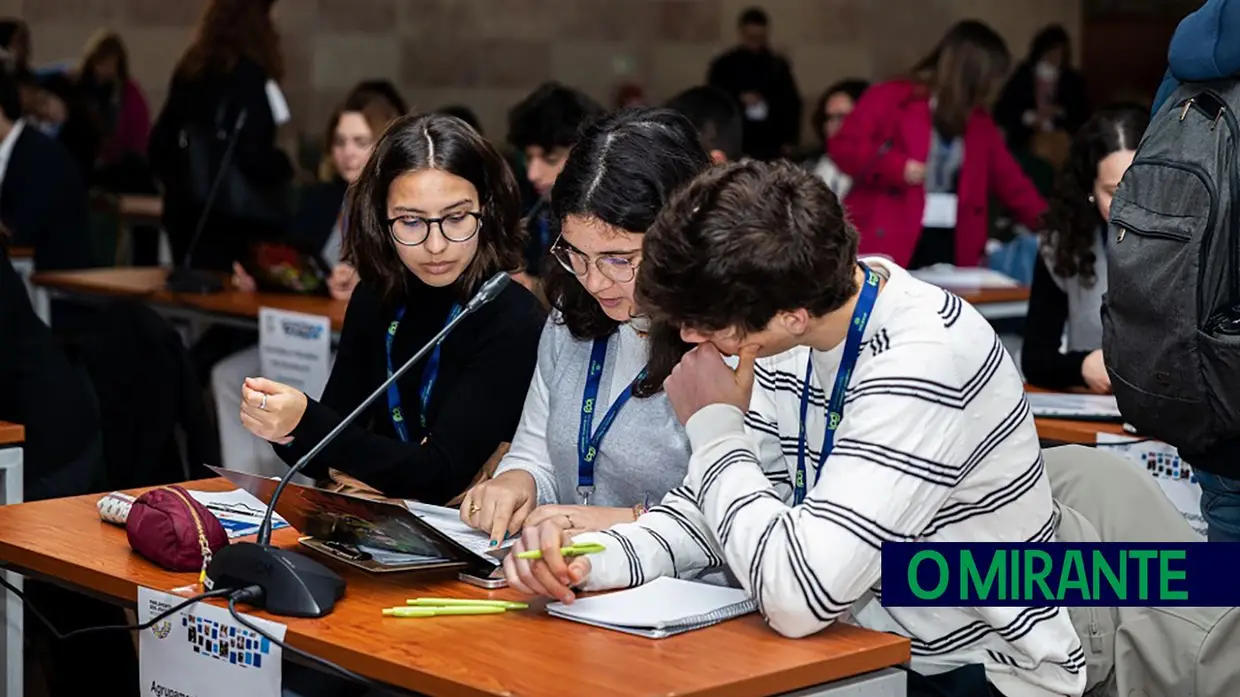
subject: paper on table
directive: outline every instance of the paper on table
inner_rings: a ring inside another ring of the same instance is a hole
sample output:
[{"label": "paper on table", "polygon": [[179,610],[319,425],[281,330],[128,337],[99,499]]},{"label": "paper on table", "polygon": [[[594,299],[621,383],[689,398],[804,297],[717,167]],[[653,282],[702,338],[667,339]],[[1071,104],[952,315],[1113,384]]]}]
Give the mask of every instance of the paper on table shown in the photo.
[{"label": "paper on table", "polygon": [[1032,412],[1036,417],[1081,418],[1105,418],[1118,420],[1122,418],[1114,396],[1106,395],[1063,393],[1049,393],[1031,392],[1026,395]]},{"label": "paper on table", "polygon": [[660,638],[684,631],[701,628],[755,611],[756,606],[743,589],[706,584],[667,577],[660,577],[646,584],[626,590],[578,599],[571,605],[552,603],[547,605],[547,611],[554,616],[653,638]]},{"label": "paper on table", "polygon": [[1154,477],[1157,484],[1167,498],[1184,517],[1190,527],[1205,539],[1207,526],[1200,509],[1201,488],[1197,483],[1191,465],[1182,461],[1175,448],[1162,442],[1109,433],[1097,433],[1096,444],[1109,452],[1127,460],[1136,467]]},{"label": "paper on table", "polygon": [[1020,286],[1017,281],[1001,273],[987,268],[959,267],[946,264],[941,264],[910,271],[913,276],[927,283],[949,289],[979,289],[1012,288]]},{"label": "paper on table", "polygon": [[468,549],[475,554],[497,563],[502,556],[494,553],[506,549],[515,542],[515,538],[504,541],[494,549],[490,545],[490,536],[486,533],[472,528],[460,520],[459,510],[412,501],[404,501],[409,511],[442,533]]},{"label": "paper on table", "polygon": [[[257,533],[267,507],[260,500],[242,489],[227,492],[216,492],[187,490],[191,496],[215,515],[231,539]],[[287,527],[288,523],[277,514],[273,514],[273,530]]]}]

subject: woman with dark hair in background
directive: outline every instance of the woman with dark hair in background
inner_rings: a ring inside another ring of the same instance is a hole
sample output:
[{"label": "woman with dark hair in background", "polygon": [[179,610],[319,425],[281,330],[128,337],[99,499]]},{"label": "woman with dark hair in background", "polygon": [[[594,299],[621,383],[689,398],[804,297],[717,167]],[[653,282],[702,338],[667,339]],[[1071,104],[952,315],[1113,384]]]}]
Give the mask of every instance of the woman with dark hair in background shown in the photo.
[{"label": "woman with dark hair in background", "polygon": [[[1077,132],[1050,204],[1040,257],[1034,270],[1021,357],[1022,369],[1029,383],[1052,389],[1083,387],[1103,394],[1111,392],[1110,379],[1102,355],[1101,305],[1107,288],[1106,231],[1112,196],[1134,157],[1137,145],[1149,121],[1148,109],[1133,105],[1119,105],[1101,109]],[[1059,350],[1066,336],[1067,352]]]},{"label": "woman with dark hair in background", "polygon": [[1083,124],[1089,114],[1084,79],[1072,67],[1070,38],[1062,26],[1052,25],[1041,30],[1032,41],[1028,56],[1016,69],[1006,83],[994,107],[995,121],[1005,132],[1009,146],[1017,153],[1031,148],[1036,133],[1064,132],[1070,137]]},{"label": "woman with dark hair in background", "polygon": [[555,313],[543,329],[537,368],[526,400],[519,429],[494,478],[470,490],[461,506],[461,520],[492,535],[492,546],[509,534],[551,519],[566,529],[597,530],[633,520],[683,481],[690,453],[686,438],[662,392],[633,400],[648,359],[648,341],[633,299],[644,234],[673,192],[712,164],[691,121],[670,109],[637,108],[619,112],[588,127],[569,155],[551,193],[551,222],[556,235],[543,285]]},{"label": "woman with dark hair in background", "polygon": [[206,6],[192,42],[176,66],[167,99],[152,131],[149,150],[151,164],[164,189],[163,223],[176,261],[183,260],[229,137],[237,140],[231,159],[236,175],[225,190],[235,184],[253,190],[255,203],[230,205],[222,196],[210,212],[202,237],[193,251],[193,264],[200,269],[230,271],[234,260],[243,258],[252,242],[276,237],[283,231],[286,201],[293,172],[288,156],[276,147],[277,128],[289,120],[288,106],[278,85],[285,72],[278,33],[270,16],[274,0],[212,0]]},{"label": "woman with dark hair in background", "polygon": [[[362,280],[351,296],[332,371],[321,400],[313,400],[297,389],[265,379],[249,377],[242,386],[241,422],[255,435],[276,444],[276,452],[290,465],[306,453],[362,400],[454,318],[487,278],[519,266],[524,243],[515,179],[498,151],[461,120],[438,114],[402,117],[386,129],[348,198],[345,260],[357,269]],[[497,448],[512,438],[536,361],[538,338],[544,317],[536,298],[517,284],[510,284],[497,298],[463,320],[436,350],[413,366],[380,403],[339,435],[306,470],[307,477],[327,477],[331,467],[386,495],[435,503],[447,502],[468,487]]]},{"label": "woman with dark hair in background", "polygon": [[150,114],[146,99],[137,83],[131,79],[127,50],[120,36],[110,30],[99,30],[88,43],[77,71],[77,85],[101,132],[102,146],[98,160],[99,166],[108,167],[135,155],[144,159],[148,148],[151,126]]},{"label": "woman with dark hair in background", "polygon": [[943,262],[972,268],[981,262],[988,234],[988,207],[992,194],[1008,207],[1019,222],[1035,230],[1046,205],[1008,150],[1001,134],[986,110],[988,101],[1008,67],[1009,55],[1002,38],[984,23],[969,20],[954,25],[931,52],[914,66],[911,76],[870,87],[828,146],[834,162],[854,180],[844,204],[861,234],[860,253],[886,255],[910,270]]},{"label": "woman with dark hair in background", "polygon": [[861,79],[846,79],[833,84],[825,90],[816,102],[810,121],[816,145],[805,163],[806,168],[818,175],[841,200],[846,196],[852,184],[851,177],[840,170],[829,156],[827,143],[839,131],[847,117],[851,114],[862,95],[869,86],[869,82]]}]

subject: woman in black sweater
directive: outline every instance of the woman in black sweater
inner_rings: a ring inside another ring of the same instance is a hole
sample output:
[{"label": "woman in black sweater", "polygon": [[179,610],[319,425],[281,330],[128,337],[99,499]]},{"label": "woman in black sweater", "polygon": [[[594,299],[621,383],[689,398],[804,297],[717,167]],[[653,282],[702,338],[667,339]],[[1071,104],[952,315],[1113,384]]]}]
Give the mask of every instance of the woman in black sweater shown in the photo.
[{"label": "woman in black sweater", "polygon": [[[333,370],[320,401],[310,400],[298,390],[264,379],[248,379],[242,389],[241,420],[252,433],[278,444],[277,452],[290,465],[306,453],[393,371],[437,334],[488,277],[520,267],[524,247],[516,184],[501,155],[462,120],[439,114],[398,118],[380,138],[349,199],[345,258],[356,267],[362,280],[350,300]],[[418,362],[360,421],[346,429],[305,471],[311,477],[324,477],[332,467],[390,496],[440,503],[450,500],[467,487],[493,452],[514,433],[533,373],[544,314],[535,296],[517,284],[511,284],[493,301],[462,321],[436,352]]]}]

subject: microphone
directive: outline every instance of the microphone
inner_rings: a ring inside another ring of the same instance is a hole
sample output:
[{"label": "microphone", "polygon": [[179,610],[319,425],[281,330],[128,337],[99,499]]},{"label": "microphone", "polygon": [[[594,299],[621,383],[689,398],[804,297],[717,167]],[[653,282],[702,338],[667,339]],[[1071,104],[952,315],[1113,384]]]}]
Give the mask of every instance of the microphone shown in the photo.
[{"label": "microphone", "polygon": [[171,270],[166,281],[167,288],[173,292],[207,294],[219,292],[223,289],[223,284],[217,275],[211,272],[197,271],[192,268],[193,254],[199,242],[217,198],[237,144],[241,130],[247,118],[247,112],[243,109],[238,115],[215,177],[209,191],[181,265]]},{"label": "microphone", "polygon": [[290,480],[314,459],[410,368],[437,347],[462,320],[496,298],[512,280],[506,272],[501,272],[486,281],[455,318],[381,384],[323,438],[293,465],[278,483],[269,502],[254,542],[244,542],[228,545],[217,552],[207,570],[207,579],[211,586],[242,588],[254,585],[263,588],[262,596],[254,600],[254,605],[277,615],[304,617],[320,617],[329,614],[344,591],[345,583],[338,574],[315,560],[271,545],[272,521],[277,502]]}]

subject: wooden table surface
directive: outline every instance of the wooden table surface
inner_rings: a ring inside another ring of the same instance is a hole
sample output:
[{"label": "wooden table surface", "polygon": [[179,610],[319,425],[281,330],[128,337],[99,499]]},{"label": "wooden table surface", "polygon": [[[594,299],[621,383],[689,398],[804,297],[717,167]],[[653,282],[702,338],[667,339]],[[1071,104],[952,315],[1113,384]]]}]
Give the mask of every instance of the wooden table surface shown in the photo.
[{"label": "wooden table surface", "polygon": [[320,296],[273,293],[247,293],[229,289],[213,294],[178,294],[168,291],[165,286],[168,269],[155,267],[119,267],[86,270],[37,273],[31,278],[34,284],[54,290],[72,294],[139,298],[156,305],[193,308],[201,311],[257,320],[260,307],[268,307],[328,317],[334,329],[340,330],[348,303]]},{"label": "wooden table surface", "polygon": [[24,426],[8,422],[0,421],[0,446],[5,446],[18,445],[24,443]]},{"label": "wooden table surface", "polygon": [[972,305],[982,305],[996,303],[1019,302],[1027,302],[1029,298],[1029,288],[1021,286],[1022,287],[980,289],[974,288],[952,288],[948,289]]},{"label": "wooden table surface", "polygon": [[[552,618],[533,606],[527,611],[499,616],[401,620],[381,617],[380,610],[416,596],[520,598],[513,590],[486,591],[453,580],[414,574],[369,574],[329,561],[347,579],[348,589],[332,615],[319,619],[271,618],[288,625],[286,639],[293,645],[372,678],[434,696],[529,695],[742,696],[779,694],[899,664],[910,659],[908,640],[842,624],[800,641],[781,638],[754,615],[658,641]],[[165,591],[195,583],[197,574],[165,572],[129,550],[124,529],[99,521],[95,504],[99,495],[86,496],[0,507],[0,559],[7,565],[46,577],[53,577],[128,605],[136,602],[138,585]],[[220,478],[188,483],[187,489],[228,490],[234,487]],[[275,541],[285,547],[296,547],[296,532],[285,528],[276,532]]]}]

